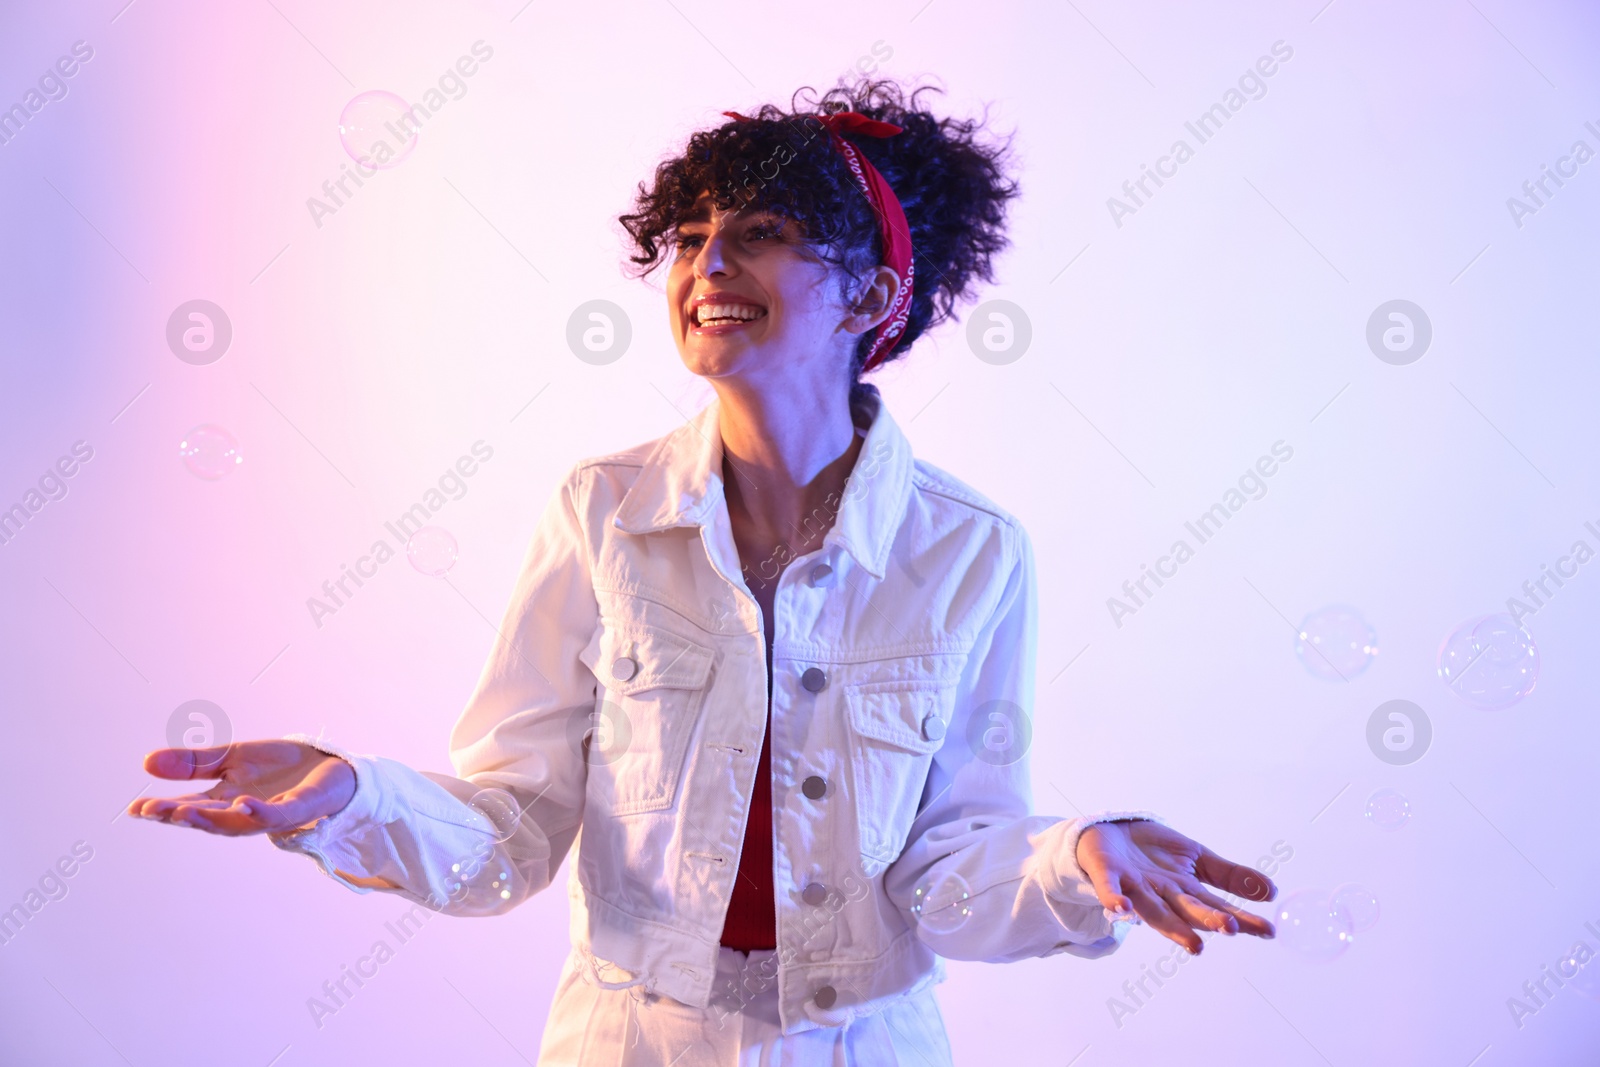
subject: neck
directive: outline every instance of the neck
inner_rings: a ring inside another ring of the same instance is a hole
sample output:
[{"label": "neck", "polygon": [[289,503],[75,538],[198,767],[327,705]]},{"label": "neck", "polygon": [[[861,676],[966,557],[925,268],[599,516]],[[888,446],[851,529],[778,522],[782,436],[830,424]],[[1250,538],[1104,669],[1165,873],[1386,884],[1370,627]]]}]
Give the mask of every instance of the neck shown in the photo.
[{"label": "neck", "polygon": [[839,497],[861,448],[851,414],[847,385],[831,382],[780,391],[752,390],[736,381],[713,381],[720,401],[719,425],[723,446],[723,471],[729,512],[748,521],[753,530],[775,542],[820,541],[820,534],[808,539],[803,518],[828,506],[830,496]]}]

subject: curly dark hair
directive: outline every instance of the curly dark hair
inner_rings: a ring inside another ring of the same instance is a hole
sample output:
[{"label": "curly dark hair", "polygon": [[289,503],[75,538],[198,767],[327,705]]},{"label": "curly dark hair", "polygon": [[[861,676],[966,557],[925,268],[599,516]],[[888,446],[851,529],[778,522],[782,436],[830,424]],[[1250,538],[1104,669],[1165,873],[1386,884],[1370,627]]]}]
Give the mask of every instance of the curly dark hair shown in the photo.
[{"label": "curly dark hair", "polygon": [[[882,259],[877,219],[823,128],[810,115],[850,110],[903,127],[902,133],[887,138],[855,137],[852,142],[884,176],[902,204],[913,240],[915,288],[906,331],[883,363],[901,357],[926,330],[953,317],[957,300],[975,300],[977,279],[993,283],[993,258],[1010,243],[1004,233],[1006,203],[1018,195],[1018,184],[1006,174],[1011,138],[993,146],[978,141],[983,121],[939,118],[918,106],[922,93],[943,91],[927,84],[907,94],[897,82],[862,79],[852,85],[843,81],[817,98],[810,86],[795,92],[789,112],[768,103],[744,120],[693,133],[681,154],[660,163],[650,186],[640,182],[633,212],[618,217],[634,246],[635,277],[646,276],[671,255],[676,227],[688,218],[699,195],[709,192],[718,210],[733,210],[735,205],[767,210],[796,223],[821,260],[841,269],[840,292],[847,295]],[[859,381],[872,338],[870,331],[858,341],[851,370],[852,394],[872,387]]]}]

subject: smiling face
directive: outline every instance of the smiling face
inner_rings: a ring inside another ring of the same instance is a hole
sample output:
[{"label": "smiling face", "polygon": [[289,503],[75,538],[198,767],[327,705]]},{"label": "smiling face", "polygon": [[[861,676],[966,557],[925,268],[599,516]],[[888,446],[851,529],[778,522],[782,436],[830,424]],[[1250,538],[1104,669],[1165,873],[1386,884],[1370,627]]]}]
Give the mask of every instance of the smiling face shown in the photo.
[{"label": "smiling face", "polygon": [[835,268],[820,258],[798,224],[780,215],[753,208],[717,210],[705,192],[696,202],[696,213],[677,227],[675,254],[666,283],[670,321],[681,356],[689,371],[711,380],[735,375],[753,382],[778,381],[798,373],[845,380],[856,342],[878,316],[855,310],[842,301]]}]

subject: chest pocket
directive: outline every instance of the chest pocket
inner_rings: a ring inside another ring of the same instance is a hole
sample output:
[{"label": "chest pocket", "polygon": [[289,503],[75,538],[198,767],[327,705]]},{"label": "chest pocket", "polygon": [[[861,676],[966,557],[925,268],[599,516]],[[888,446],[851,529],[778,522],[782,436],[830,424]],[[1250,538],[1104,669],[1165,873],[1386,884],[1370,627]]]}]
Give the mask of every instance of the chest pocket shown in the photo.
[{"label": "chest pocket", "polygon": [[898,857],[904,846],[918,807],[934,752],[941,747],[953,711],[954,683],[931,681],[900,681],[857,685],[846,690],[851,770],[860,853],[867,877],[874,877]]},{"label": "chest pocket", "polygon": [[572,739],[588,763],[588,793],[616,815],[656,811],[672,805],[684,767],[687,746],[697,727],[715,657],[712,650],[677,634],[654,628],[607,625],[582,657],[602,686],[595,708],[575,723]]}]

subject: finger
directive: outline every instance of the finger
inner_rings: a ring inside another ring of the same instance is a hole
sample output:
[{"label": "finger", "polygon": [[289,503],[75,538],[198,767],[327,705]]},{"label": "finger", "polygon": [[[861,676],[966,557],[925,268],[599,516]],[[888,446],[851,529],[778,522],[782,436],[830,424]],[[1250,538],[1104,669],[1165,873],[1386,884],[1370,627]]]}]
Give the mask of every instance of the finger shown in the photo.
[{"label": "finger", "polygon": [[1202,928],[1232,936],[1239,931],[1239,922],[1230,911],[1210,904],[1189,893],[1177,891],[1166,896],[1166,902],[1178,916],[1195,928]]},{"label": "finger", "polygon": [[174,797],[148,797],[138,798],[129,804],[128,813],[135,816],[149,818],[164,818],[178,805],[188,803],[198,804],[216,799],[211,793],[198,793]]},{"label": "finger", "polygon": [[1228,861],[1202,846],[1201,855],[1195,867],[1195,873],[1204,882],[1241,898],[1256,901],[1270,901],[1276,898],[1277,888],[1274,883],[1257,869]]},{"label": "finger", "polygon": [[1102,863],[1096,862],[1085,872],[1089,877],[1097,898],[1102,906],[1114,912],[1125,912],[1133,910],[1133,903],[1121,890],[1121,872],[1112,870]]},{"label": "finger", "polygon": [[1275,937],[1275,927],[1270,921],[1247,910],[1240,908],[1225,901],[1198,887],[1189,893],[1211,907],[1226,911],[1236,919],[1239,931],[1268,939]]},{"label": "finger", "polygon": [[226,767],[232,746],[216,746],[203,748],[171,748],[154,750],[145,757],[144,768],[147,773],[159,778],[182,780],[219,778]]},{"label": "finger", "polygon": [[241,836],[271,832],[274,828],[270,814],[270,805],[259,797],[238,796],[228,804],[212,806],[186,806],[176,809],[168,821],[224,836]]},{"label": "finger", "polygon": [[1130,895],[1134,909],[1148,925],[1182,946],[1193,955],[1199,955],[1203,946],[1201,940],[1188,923],[1173,912],[1160,897],[1143,885],[1130,887]]}]

